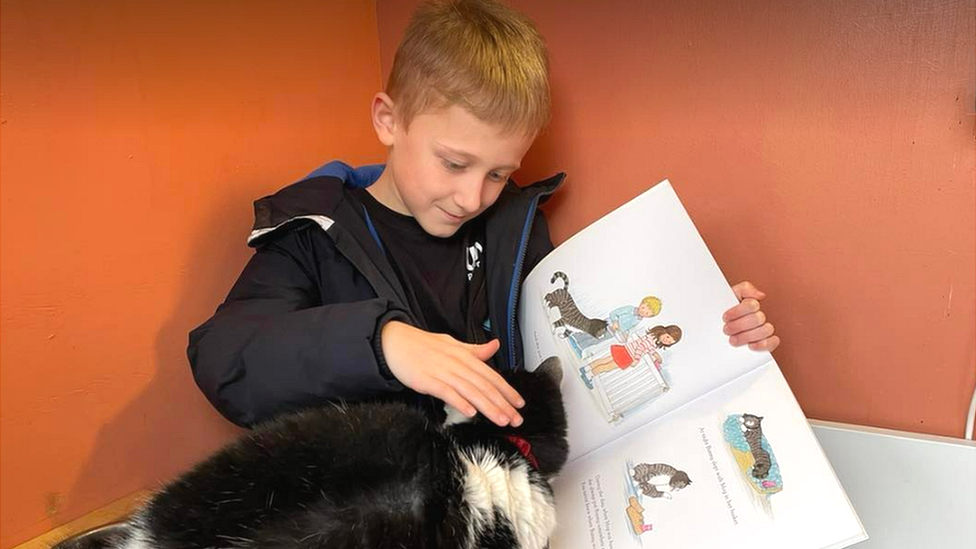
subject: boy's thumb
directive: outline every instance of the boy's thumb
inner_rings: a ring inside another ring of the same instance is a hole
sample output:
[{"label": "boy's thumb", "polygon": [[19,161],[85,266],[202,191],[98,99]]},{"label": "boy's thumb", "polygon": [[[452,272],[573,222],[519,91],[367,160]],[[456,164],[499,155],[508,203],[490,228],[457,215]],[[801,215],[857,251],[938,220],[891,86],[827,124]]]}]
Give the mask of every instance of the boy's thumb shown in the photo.
[{"label": "boy's thumb", "polygon": [[475,353],[478,358],[482,360],[487,360],[497,352],[500,347],[500,343],[498,339],[494,339],[490,341],[482,344],[475,345]]}]

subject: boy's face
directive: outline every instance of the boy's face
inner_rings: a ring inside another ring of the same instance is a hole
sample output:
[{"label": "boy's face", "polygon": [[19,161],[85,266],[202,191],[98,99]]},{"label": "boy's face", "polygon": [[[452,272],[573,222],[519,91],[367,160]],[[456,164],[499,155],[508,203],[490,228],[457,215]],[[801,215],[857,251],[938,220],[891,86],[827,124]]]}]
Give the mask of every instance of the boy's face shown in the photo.
[{"label": "boy's face", "polygon": [[477,216],[495,202],[509,177],[519,166],[535,137],[518,132],[506,132],[497,126],[483,122],[462,108],[455,106],[416,115],[406,129],[395,115],[388,96],[379,93],[373,103],[373,119],[379,139],[389,148],[387,166],[380,178],[368,189],[377,200],[397,212],[414,217],[425,231],[433,236],[450,237],[467,221]]}]

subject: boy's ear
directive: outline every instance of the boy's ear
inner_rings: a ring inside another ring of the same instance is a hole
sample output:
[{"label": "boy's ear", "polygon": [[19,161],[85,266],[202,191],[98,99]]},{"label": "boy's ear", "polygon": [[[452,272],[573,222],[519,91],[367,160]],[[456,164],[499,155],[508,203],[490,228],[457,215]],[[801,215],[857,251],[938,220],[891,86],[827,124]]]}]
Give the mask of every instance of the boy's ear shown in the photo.
[{"label": "boy's ear", "polygon": [[375,95],[372,102],[371,109],[372,122],[378,138],[384,146],[389,147],[393,145],[396,121],[394,111],[394,105],[393,101],[386,93],[380,92]]}]

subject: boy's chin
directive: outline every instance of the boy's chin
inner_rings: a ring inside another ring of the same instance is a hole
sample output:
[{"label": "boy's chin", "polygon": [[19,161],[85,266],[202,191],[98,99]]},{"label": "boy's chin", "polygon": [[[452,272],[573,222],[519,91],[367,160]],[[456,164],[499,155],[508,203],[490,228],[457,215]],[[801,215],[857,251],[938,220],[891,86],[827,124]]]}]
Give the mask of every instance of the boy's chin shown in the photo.
[{"label": "boy's chin", "polygon": [[463,224],[453,224],[438,222],[431,222],[427,220],[418,219],[418,221],[425,232],[426,232],[432,236],[440,238],[448,238],[456,234],[462,225]]}]

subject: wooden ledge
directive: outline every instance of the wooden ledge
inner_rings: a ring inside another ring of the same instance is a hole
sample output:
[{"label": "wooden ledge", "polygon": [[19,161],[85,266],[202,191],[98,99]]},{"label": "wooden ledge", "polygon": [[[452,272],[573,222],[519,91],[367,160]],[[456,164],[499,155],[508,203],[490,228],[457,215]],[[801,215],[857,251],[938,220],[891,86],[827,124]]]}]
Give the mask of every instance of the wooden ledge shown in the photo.
[{"label": "wooden ledge", "polygon": [[119,499],[65,524],[57,527],[39,536],[14,547],[13,549],[49,549],[57,543],[73,535],[113,522],[121,520],[141,505],[148,499],[152,492],[147,490],[142,490]]}]

